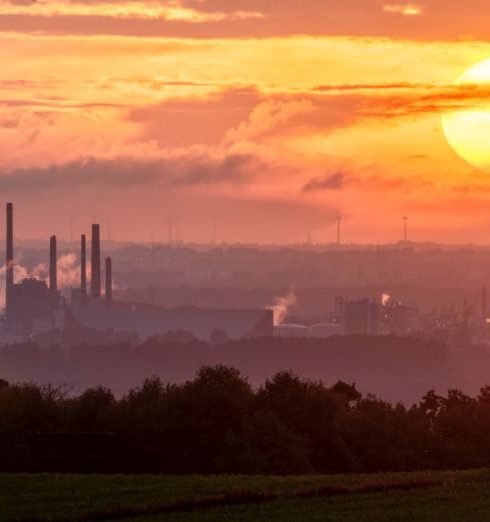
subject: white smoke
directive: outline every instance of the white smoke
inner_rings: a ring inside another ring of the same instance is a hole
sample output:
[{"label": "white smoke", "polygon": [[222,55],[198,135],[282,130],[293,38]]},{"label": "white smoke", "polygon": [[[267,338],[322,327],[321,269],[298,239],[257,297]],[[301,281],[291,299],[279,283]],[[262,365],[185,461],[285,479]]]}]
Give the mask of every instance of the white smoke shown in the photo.
[{"label": "white smoke", "polygon": [[80,286],[80,266],[78,263],[78,258],[77,254],[72,252],[64,255],[59,258],[57,264],[57,275],[59,288],[62,289]]},{"label": "white smoke", "polygon": [[[78,257],[76,253],[72,252],[58,258],[57,263],[57,281],[59,289],[65,289],[79,285],[80,275],[80,266],[78,263]],[[49,283],[49,265],[45,263],[40,263],[31,270],[30,271],[25,267],[19,264],[15,264],[14,275],[15,282],[19,282],[28,277],[31,277]]]},{"label": "white smoke", "polygon": [[382,306],[386,306],[391,299],[391,297],[389,294],[385,293],[383,293],[381,297],[381,302]]},{"label": "white smoke", "polygon": [[[80,267],[77,253],[71,252],[60,257],[57,262],[57,274],[58,288],[62,290],[74,287],[78,287],[80,283]],[[44,281],[48,284],[49,280],[49,266],[44,263],[40,263],[30,270],[26,267],[15,261],[14,270],[14,282],[18,283],[27,278],[33,278]],[[5,284],[6,264],[0,268],[0,281],[3,281],[0,285],[0,307],[5,307]],[[90,277],[90,266],[87,266],[88,277]]]},{"label": "white smoke", "polygon": [[291,291],[286,295],[277,297],[272,305],[267,307],[273,311],[274,320],[274,324],[278,325],[283,323],[288,314],[290,309],[295,305],[297,300],[295,293]]}]

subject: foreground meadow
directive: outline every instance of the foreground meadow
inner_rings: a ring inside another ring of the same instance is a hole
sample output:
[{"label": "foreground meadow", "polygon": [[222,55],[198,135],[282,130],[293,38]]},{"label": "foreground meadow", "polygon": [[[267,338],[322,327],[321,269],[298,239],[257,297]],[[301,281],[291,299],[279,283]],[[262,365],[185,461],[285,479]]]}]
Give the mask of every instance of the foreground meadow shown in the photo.
[{"label": "foreground meadow", "polygon": [[298,520],[319,521],[446,521],[487,521],[490,510],[490,470],[423,473],[286,477],[234,476],[193,476],[53,475],[0,475],[0,520],[25,522],[118,520],[149,521],[165,520],[174,521],[212,521],[229,520],[252,521],[294,521]]}]

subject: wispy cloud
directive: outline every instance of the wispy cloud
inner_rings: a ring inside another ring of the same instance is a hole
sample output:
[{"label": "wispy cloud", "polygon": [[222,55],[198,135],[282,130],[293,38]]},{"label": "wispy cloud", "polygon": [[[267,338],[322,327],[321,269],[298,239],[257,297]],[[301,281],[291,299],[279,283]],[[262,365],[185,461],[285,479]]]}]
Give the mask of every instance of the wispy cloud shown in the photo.
[{"label": "wispy cloud", "polygon": [[336,190],[340,189],[344,186],[346,179],[345,173],[341,172],[336,172],[334,173],[330,173],[324,176],[320,177],[316,177],[311,179],[304,185],[302,190],[304,193],[309,192],[328,190]]},{"label": "wispy cloud", "polygon": [[235,154],[219,157],[202,154],[198,155],[184,155],[157,159],[138,159],[121,157],[113,159],[90,158],[42,168],[20,169],[0,175],[0,189],[9,192],[26,192],[47,191],[55,189],[71,190],[80,187],[109,187],[113,189],[140,186],[156,185],[164,187],[182,187],[199,185],[230,184],[244,183],[260,166],[260,160],[252,156]]},{"label": "wispy cloud", "polygon": [[405,16],[419,16],[423,14],[423,9],[421,5],[417,4],[407,3],[409,4],[391,4],[383,6],[383,11],[387,13],[397,14]]},{"label": "wispy cloud", "polygon": [[369,91],[398,90],[425,89],[432,89],[436,87],[434,84],[428,84],[404,82],[397,82],[395,83],[372,83],[350,84],[340,84],[320,85],[313,88],[313,91],[324,92],[333,92],[331,93],[342,92]]},{"label": "wispy cloud", "polygon": [[194,8],[183,6],[178,0],[173,0],[164,2],[155,0],[120,0],[116,2],[109,0],[84,1],[78,0],[0,0],[1,15],[41,16],[45,17],[62,16],[99,16],[112,18],[125,19],[161,20],[194,23],[200,23],[219,22],[229,20],[243,20],[263,17],[262,13],[255,11],[237,10],[224,12],[219,10],[207,12]]}]

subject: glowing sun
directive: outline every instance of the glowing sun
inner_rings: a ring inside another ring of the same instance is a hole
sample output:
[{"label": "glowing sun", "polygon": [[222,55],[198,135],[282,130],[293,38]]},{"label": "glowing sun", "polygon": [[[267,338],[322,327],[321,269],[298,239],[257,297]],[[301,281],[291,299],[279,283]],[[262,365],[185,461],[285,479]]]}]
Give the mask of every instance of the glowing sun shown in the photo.
[{"label": "glowing sun", "polygon": [[483,96],[474,100],[473,105],[463,109],[445,113],[442,117],[442,123],[446,139],[458,155],[471,165],[480,170],[490,172],[490,59],[474,65],[455,81],[455,85],[465,85],[477,87],[489,87],[488,100]]}]

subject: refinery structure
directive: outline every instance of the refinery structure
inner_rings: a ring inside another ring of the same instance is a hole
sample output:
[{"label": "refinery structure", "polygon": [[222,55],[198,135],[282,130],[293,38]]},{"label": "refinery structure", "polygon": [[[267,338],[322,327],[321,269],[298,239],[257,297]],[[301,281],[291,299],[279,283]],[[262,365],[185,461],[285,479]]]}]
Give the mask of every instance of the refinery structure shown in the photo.
[{"label": "refinery structure", "polygon": [[[12,203],[7,203],[6,216],[5,314],[0,317],[0,346],[33,341],[40,346],[97,345],[124,342],[135,344],[153,337],[165,341],[190,341],[196,339],[213,345],[251,337],[275,337],[320,339],[333,336],[378,335],[413,336],[442,339],[450,345],[490,339],[490,320],[488,316],[488,298],[486,288],[481,289],[481,313],[472,313],[466,302],[459,313],[451,304],[434,313],[423,313],[415,306],[406,304],[377,289],[367,298],[353,296],[345,298],[331,292],[330,297],[334,296],[334,309],[328,309],[322,296],[309,316],[290,310],[296,301],[274,319],[276,305],[262,308],[261,303],[271,302],[268,298],[248,302],[250,307],[246,309],[241,298],[225,299],[195,299],[184,281],[175,287],[160,292],[174,292],[174,297],[160,299],[160,305],[154,304],[153,286],[158,278],[153,271],[154,249],[150,252],[152,267],[149,297],[143,287],[125,286],[122,266],[117,263],[128,261],[125,255],[102,256],[100,224],[91,225],[91,236],[80,235],[80,253],[58,251],[57,236],[49,237],[49,268],[37,258],[38,265],[31,261],[29,270],[15,254],[14,211]],[[207,258],[202,264],[191,259],[185,270],[194,275],[210,264]],[[224,271],[230,262],[229,252],[225,252],[218,266]],[[67,280],[63,262],[67,256],[74,260]],[[240,264],[228,268],[234,277]],[[267,275],[264,265],[257,262],[256,266]],[[218,286],[220,292],[228,292],[228,286]],[[165,254],[167,262],[172,242]],[[119,286],[113,286],[113,273]],[[196,307],[185,303],[199,303]],[[353,270],[352,261],[347,270]],[[169,274],[176,275],[175,268]],[[318,292],[329,293],[320,288]]]},{"label": "refinery structure", "polygon": [[6,227],[6,262],[5,313],[1,335],[3,343],[13,343],[34,339],[37,335],[48,332],[62,332],[67,326],[98,331],[111,331],[117,333],[135,334],[141,339],[177,332],[186,333],[193,337],[204,341],[221,342],[231,339],[268,336],[273,335],[273,311],[261,309],[230,309],[198,308],[191,306],[167,308],[151,304],[120,302],[113,298],[112,260],[109,256],[105,260],[105,272],[104,291],[102,291],[102,266],[100,224],[93,224],[91,232],[90,267],[90,284],[87,276],[88,272],[87,242],[85,234],[81,236],[80,255],[80,287],[72,289],[68,300],[58,288],[57,265],[57,236],[50,237],[49,272],[48,282],[30,277],[16,283],[14,276],[15,263],[14,246],[14,216],[12,203],[8,203]]}]

